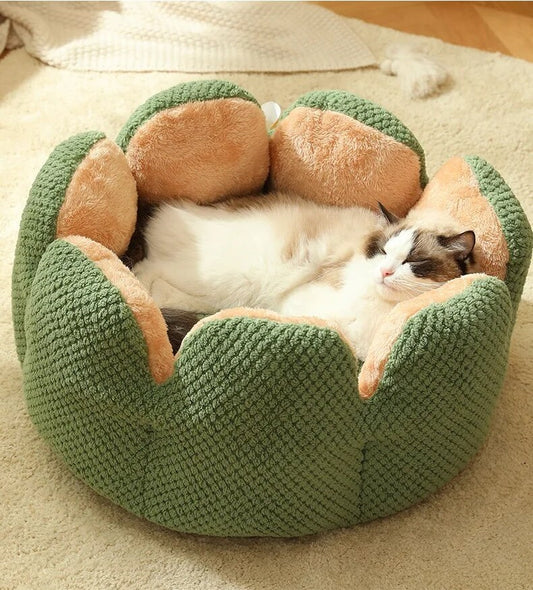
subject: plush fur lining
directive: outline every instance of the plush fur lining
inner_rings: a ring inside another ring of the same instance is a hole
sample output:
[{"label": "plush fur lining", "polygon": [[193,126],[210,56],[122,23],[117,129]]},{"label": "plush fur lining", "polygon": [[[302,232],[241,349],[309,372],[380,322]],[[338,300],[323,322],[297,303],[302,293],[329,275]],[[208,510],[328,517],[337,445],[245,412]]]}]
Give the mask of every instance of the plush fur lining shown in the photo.
[{"label": "plush fur lining", "polygon": [[131,310],[144,336],[148,351],[148,361],[150,370],[154,379],[158,383],[162,383],[170,377],[174,370],[174,359],[171,346],[167,336],[166,324],[158,307],[133,274],[123,265],[115,254],[100,244],[82,236],[70,236],[65,239],[81,250],[104,274],[113,285],[118,288],[122,296]]},{"label": "plush fur lining", "polygon": [[392,348],[401,333],[408,319],[427,306],[434,303],[442,303],[463,291],[476,280],[486,275],[480,274],[469,274],[450,281],[437,289],[426,292],[414,298],[398,303],[385,319],[380,329],[376,334],[372,342],[367,356],[364,362],[359,375],[359,393],[362,399],[369,399],[376,391],[383,375]]},{"label": "plush fur lining", "polygon": [[[117,145],[106,138],[95,144],[74,174],[58,216],[57,236],[65,237],[87,255],[119,290],[135,316],[147,343],[150,370],[156,382],[163,383],[174,372],[174,361],[165,323],[159,309],[135,277],[112,252],[123,255],[133,232],[136,213],[136,189],[128,164],[132,166],[141,195],[150,202],[176,197],[207,203],[225,196],[254,192],[262,187],[268,171],[268,141],[262,115],[255,105],[237,98],[185,105],[162,112],[143,125],[131,141],[126,160]],[[298,107],[281,123],[271,142],[272,182],[276,190],[293,191],[314,201],[338,206],[363,205],[375,208],[379,199],[397,215],[404,215],[419,197],[419,163],[416,154],[398,142],[342,114]],[[491,275],[504,279],[509,254],[499,221],[490,204],[481,194],[474,174],[463,159],[454,158],[442,167],[429,184],[410,215],[425,214],[432,208],[470,228],[473,220],[477,239],[475,253],[479,268]],[[407,320],[429,304],[445,301],[463,290],[481,275],[468,275],[396,306],[374,339],[359,376],[360,396],[366,399],[374,394],[382,377],[389,355]],[[264,309],[236,308],[223,310],[198,322],[189,334],[210,321],[242,316],[285,323],[308,324],[336,330],[355,356],[348,339],[332,324],[315,317],[286,317]]]},{"label": "plush fur lining", "polygon": [[123,153],[115,143],[108,139],[102,139],[93,146],[75,172],[65,194],[65,198],[58,215],[56,235],[61,238],[70,235],[82,235],[102,244],[117,254],[122,255],[126,250],[134,230],[137,210],[137,196],[135,182]]},{"label": "plush fur lining", "polygon": [[140,197],[152,203],[167,199],[184,198],[202,204],[210,203],[225,197],[244,195],[260,191],[267,177],[269,165],[268,140],[264,115],[256,104],[242,99],[232,98],[189,103],[160,112],[142,125],[130,141],[126,156],[135,177]]},{"label": "plush fur lining", "polygon": [[474,250],[474,256],[478,269],[490,275],[505,279],[509,253],[506,241],[502,231],[500,222],[493,208],[480,191],[476,177],[466,162],[460,158],[453,158],[443,165],[426,187],[423,195],[410,214],[410,218],[415,219],[417,212],[423,214],[425,210],[432,209],[442,211],[456,220],[467,229],[474,229],[476,236],[476,244]]},{"label": "plush fur lining", "polygon": [[210,321],[239,317],[245,317],[263,319],[267,319],[279,323],[302,324],[307,324],[322,328],[328,328],[337,331],[344,342],[349,348],[355,357],[355,353],[348,339],[332,324],[320,318],[308,316],[304,317],[286,317],[270,310],[255,308],[241,307],[239,308],[233,308],[225,309],[204,318],[197,322],[191,330],[185,337],[184,342],[191,334]]},{"label": "plush fur lining", "polygon": [[419,182],[420,168],[418,156],[408,147],[388,136],[341,113],[305,107],[298,107],[279,123],[271,140],[271,186],[277,191],[294,192],[314,201],[330,205],[345,206],[361,205],[376,209],[379,200],[397,216],[404,216],[420,197],[421,189]]}]

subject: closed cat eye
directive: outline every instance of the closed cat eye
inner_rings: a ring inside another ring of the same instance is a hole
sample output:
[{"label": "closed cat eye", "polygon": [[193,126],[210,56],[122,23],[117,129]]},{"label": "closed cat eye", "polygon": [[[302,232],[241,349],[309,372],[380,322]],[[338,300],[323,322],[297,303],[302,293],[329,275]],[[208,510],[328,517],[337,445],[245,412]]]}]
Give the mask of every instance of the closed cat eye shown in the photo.
[{"label": "closed cat eye", "polygon": [[421,265],[430,262],[430,259],[412,260],[407,259],[405,260],[404,260],[403,264],[407,263],[413,265]]}]

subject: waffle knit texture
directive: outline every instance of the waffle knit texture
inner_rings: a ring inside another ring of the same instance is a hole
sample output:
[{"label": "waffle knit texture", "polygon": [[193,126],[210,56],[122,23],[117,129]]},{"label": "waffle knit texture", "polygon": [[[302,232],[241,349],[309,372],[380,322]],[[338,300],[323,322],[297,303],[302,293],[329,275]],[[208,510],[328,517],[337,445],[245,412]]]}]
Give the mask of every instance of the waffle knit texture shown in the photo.
[{"label": "waffle knit texture", "polygon": [[[531,231],[522,209],[503,180],[486,161],[473,157],[468,160],[483,193],[494,207],[504,230],[511,256],[506,281],[484,277],[444,304],[433,304],[415,315],[407,324],[392,351],[376,395],[365,403],[358,398],[356,361],[337,334],[329,329],[242,317],[210,322],[186,339],[171,379],[158,387],[147,370],[147,346],[131,312],[119,292],[85,256],[71,244],[51,237],[61,199],[57,187],[72,175],[76,163],[98,136],[89,132],[68,140],[54,151],[36,179],[22,222],[13,277],[14,318],[17,326],[28,410],[40,432],[73,470],[92,487],[134,513],[177,530],[215,535],[256,536],[295,536],[357,523],[396,512],[429,495],[464,467],[484,439],[505,371],[511,330],[531,252]],[[51,211],[40,227],[34,222],[41,210]],[[192,98],[199,101],[199,85],[189,86]],[[368,103],[367,112],[376,113],[375,105]],[[201,90],[210,96],[210,83]]]},{"label": "waffle knit texture", "polygon": [[[50,65],[74,70],[131,71],[225,72],[238,71],[287,72],[353,69],[376,64],[373,54],[344,19],[319,6],[295,2],[91,2],[76,3],[72,2],[0,2],[0,14],[10,20],[17,37],[31,55]],[[0,42],[7,39],[7,31],[0,30]]]}]

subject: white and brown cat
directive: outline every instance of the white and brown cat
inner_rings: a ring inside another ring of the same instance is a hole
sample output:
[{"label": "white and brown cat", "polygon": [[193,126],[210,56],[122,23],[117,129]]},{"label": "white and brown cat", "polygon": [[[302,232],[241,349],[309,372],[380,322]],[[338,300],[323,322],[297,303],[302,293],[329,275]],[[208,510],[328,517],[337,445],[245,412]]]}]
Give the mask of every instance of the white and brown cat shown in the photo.
[{"label": "white and brown cat", "polygon": [[188,202],[170,202],[161,204],[153,210],[144,227],[145,257],[133,267],[133,271],[163,311],[174,348],[178,347],[184,335],[201,314],[210,314],[224,308],[241,307],[263,308],[288,316],[309,316],[322,318],[346,335],[360,358],[364,358],[377,328],[396,303],[437,287],[449,280],[473,270],[474,231],[457,226],[451,219],[444,219],[441,213],[413,213],[400,220],[381,206],[381,213],[358,207],[344,208],[321,205],[291,195],[273,194],[243,198],[208,206],[201,206]]}]

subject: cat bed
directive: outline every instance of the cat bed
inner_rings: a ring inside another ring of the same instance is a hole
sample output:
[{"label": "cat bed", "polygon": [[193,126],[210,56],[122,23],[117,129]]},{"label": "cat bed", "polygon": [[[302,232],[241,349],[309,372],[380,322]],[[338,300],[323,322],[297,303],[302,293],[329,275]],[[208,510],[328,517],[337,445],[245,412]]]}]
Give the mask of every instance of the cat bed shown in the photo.
[{"label": "cat bed", "polygon": [[[28,410],[39,431],[77,476],[120,506],[159,524],[185,532],[235,536],[296,536],[367,521],[399,511],[428,496],[464,468],[483,442],[506,369],[510,337],[531,254],[532,231],[516,198],[492,166],[478,157],[452,158],[427,182],[423,150],[410,131],[397,118],[375,104],[345,92],[311,92],[286,109],[274,130],[268,133],[260,106],[248,92],[228,82],[202,81],[180,85],[154,96],[132,114],[115,142],[94,131],[70,138],[55,149],[35,179],[22,219],[13,274],[14,324]],[[228,309],[203,319],[191,330],[174,358],[160,311],[122,261],[135,228],[138,204],[186,198],[203,204],[268,189],[297,193],[305,198],[337,206],[360,205],[376,208],[378,200],[397,215],[428,207],[445,211],[477,233],[475,256],[483,272],[458,278],[435,290],[398,304],[380,327],[364,363],[358,360],[341,334],[317,319],[284,317],[259,309]]]}]

